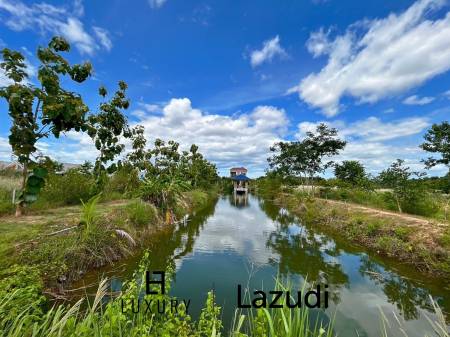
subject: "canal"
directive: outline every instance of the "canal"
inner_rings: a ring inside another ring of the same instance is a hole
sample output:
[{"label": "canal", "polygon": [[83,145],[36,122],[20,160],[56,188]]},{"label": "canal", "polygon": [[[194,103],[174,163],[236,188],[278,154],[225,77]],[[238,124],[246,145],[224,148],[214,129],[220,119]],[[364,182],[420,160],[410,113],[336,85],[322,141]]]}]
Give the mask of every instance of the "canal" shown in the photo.
[{"label": "canal", "polygon": [[[286,210],[252,195],[236,198],[231,194],[216,199],[207,207],[193,215],[187,224],[170,227],[156,233],[148,244],[153,270],[163,269],[171,263],[177,269],[171,292],[177,297],[191,300],[190,313],[197,318],[210,289],[214,289],[217,303],[222,307],[222,317],[225,327],[230,326],[237,304],[237,285],[249,286],[250,290],[273,290],[275,277],[288,277],[298,289],[306,278],[309,282],[328,286],[330,297],[330,307],[319,316],[326,320],[335,317],[334,327],[339,336],[379,336],[382,311],[390,323],[393,336],[401,335],[397,320],[401,322],[410,337],[423,337],[432,331],[426,317],[433,318],[434,314],[429,301],[430,295],[439,303],[443,311],[448,313],[450,305],[450,289],[445,280],[431,279],[415,271],[411,267],[370,254],[362,248],[325,234],[320,227],[307,227]],[[119,290],[123,279],[130,278],[139,261],[138,255],[113,268],[100,271],[112,278],[113,290]],[[84,283],[91,283],[101,275],[97,272],[85,276]]]}]

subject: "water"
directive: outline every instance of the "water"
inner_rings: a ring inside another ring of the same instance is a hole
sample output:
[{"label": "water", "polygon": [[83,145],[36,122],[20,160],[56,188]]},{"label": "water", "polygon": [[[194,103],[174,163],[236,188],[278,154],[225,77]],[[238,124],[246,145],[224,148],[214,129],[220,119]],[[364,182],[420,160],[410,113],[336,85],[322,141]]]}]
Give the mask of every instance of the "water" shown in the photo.
[{"label": "water", "polygon": [[[335,330],[341,336],[379,336],[381,309],[391,322],[393,331],[397,335],[394,314],[403,322],[409,336],[424,337],[425,332],[432,333],[426,317],[435,317],[428,301],[431,294],[446,313],[450,310],[450,289],[445,280],[431,279],[417,272],[411,267],[368,254],[364,249],[329,236],[322,232],[320,226],[312,228],[301,224],[297,218],[285,210],[249,194],[248,199],[223,196],[201,211],[194,215],[188,225],[168,228],[156,234],[148,244],[152,259],[152,270],[161,269],[173,262],[176,267],[176,278],[173,283],[172,292],[177,297],[191,300],[190,313],[196,318],[204,304],[208,290],[214,289],[217,303],[223,307],[223,320],[226,327],[230,325],[237,303],[237,284],[248,285],[250,289],[273,289],[275,275],[287,276],[300,286],[305,277],[309,281],[327,285],[330,293],[330,305],[322,317],[326,319],[335,316]],[[130,277],[139,260],[137,256],[126,261],[118,268],[102,271],[114,276],[113,287],[119,288],[122,279]],[[98,276],[98,272],[86,276],[83,282],[88,283]]]}]

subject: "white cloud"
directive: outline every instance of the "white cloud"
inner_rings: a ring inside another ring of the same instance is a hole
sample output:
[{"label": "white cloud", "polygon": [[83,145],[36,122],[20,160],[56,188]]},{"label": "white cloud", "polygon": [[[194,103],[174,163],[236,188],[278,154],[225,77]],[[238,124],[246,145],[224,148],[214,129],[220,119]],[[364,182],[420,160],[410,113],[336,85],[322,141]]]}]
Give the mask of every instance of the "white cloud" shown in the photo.
[{"label": "white cloud", "polygon": [[357,121],[347,125],[347,124],[339,120],[331,122],[322,121],[314,123],[310,122],[302,122],[298,124],[298,133],[296,134],[297,138],[303,138],[306,132],[315,130],[316,126],[320,123],[324,123],[337,129],[339,136],[352,139],[356,137],[364,139],[366,141],[384,141],[414,135],[421,132],[430,125],[428,118],[422,117],[414,117],[401,119],[388,122],[383,122],[378,118],[373,116],[366,119]]},{"label": "white cloud", "polygon": [[80,19],[84,11],[81,1],[75,1],[73,8],[60,7],[45,3],[39,3],[27,5],[20,1],[0,0],[0,12],[4,12],[8,14],[3,21],[6,26],[15,31],[23,31],[28,30],[37,31],[44,35],[62,35],[82,53],[91,55],[97,50],[103,48],[107,50],[111,50],[112,44],[105,29],[98,27],[93,27],[94,36],[88,33]]},{"label": "white cloud", "polygon": [[3,137],[0,137],[0,160],[6,161],[10,161],[11,159],[11,147],[7,138]]},{"label": "white cloud", "polygon": [[344,136],[351,135],[362,137],[368,141],[383,141],[413,135],[421,132],[430,125],[427,118],[419,117],[414,117],[397,120],[390,122],[383,122],[375,117],[370,117],[365,120],[359,121],[351,124],[342,131]]},{"label": "white cloud", "polygon": [[316,57],[329,53],[330,49],[331,49],[332,45],[328,39],[329,32],[325,33],[322,27],[319,31],[311,33],[310,36],[309,40],[307,41],[306,46],[308,50],[313,56],[314,57]]},{"label": "white cloud", "polygon": [[166,0],[148,0],[149,4],[150,4],[151,8],[160,8],[168,1]]},{"label": "white cloud", "polygon": [[147,111],[150,112],[156,112],[162,110],[160,106],[156,104],[149,104],[140,102],[140,103],[137,104],[142,107]]},{"label": "white cloud", "polygon": [[303,100],[313,107],[320,108],[326,116],[333,116],[339,113],[340,98],[346,95],[351,96],[362,102],[373,103],[383,98],[398,94],[421,84],[437,75],[450,70],[450,13],[439,19],[428,19],[429,13],[444,5],[444,0],[419,0],[401,14],[391,14],[385,18],[361,22],[349,26],[345,34],[336,37],[331,42],[323,31],[312,34],[307,46],[314,56],[326,54],[328,58],[327,64],[317,73],[312,73],[300,82],[296,89]]},{"label": "white cloud", "polygon": [[224,174],[232,166],[241,165],[248,166],[250,175],[263,174],[270,146],[275,142],[281,140],[281,136],[285,133],[288,121],[284,110],[271,106],[259,106],[247,114],[243,114],[237,117],[212,114],[208,114],[192,107],[191,102],[187,97],[179,99],[172,99],[162,110],[162,115],[148,114],[144,116],[140,113],[141,119],[138,123],[145,127],[145,134],[150,144],[158,137],[167,140],[172,139],[178,142],[186,149],[193,143],[197,144],[201,152],[205,155],[207,159],[217,164]]},{"label": "white cloud", "polygon": [[252,51],[250,55],[250,60],[252,67],[258,66],[265,62],[269,62],[273,60],[277,56],[281,57],[285,57],[288,55],[285,50],[281,47],[280,43],[280,39],[278,35],[273,38],[264,42],[262,49]]},{"label": "white cloud", "polygon": [[[398,158],[405,159],[408,165],[417,169],[423,169],[423,164],[420,163],[420,158],[425,158],[426,154],[416,144],[410,145],[410,142],[400,139],[406,137],[416,135],[426,129],[430,124],[427,118],[419,117],[414,117],[391,121],[392,122],[384,122],[374,116],[369,118],[348,124],[341,121],[323,122],[338,129],[338,135],[348,141],[345,149],[334,159],[338,161],[349,160],[359,160],[370,172],[375,173],[385,168]],[[314,131],[316,127],[320,122],[315,123],[309,122],[303,122],[298,125],[298,130],[296,137],[300,139],[309,131]],[[400,140],[394,146],[391,141],[395,139]]]},{"label": "white cloud", "polygon": [[403,100],[403,104],[410,105],[425,105],[431,103],[433,100],[434,102],[434,97],[419,97],[416,95],[412,95]]},{"label": "white cloud", "polygon": [[107,50],[110,51],[112,47],[112,42],[109,36],[109,32],[106,30],[100,27],[93,27],[95,34],[99,40],[100,44]]},{"label": "white cloud", "polygon": [[450,99],[450,90],[449,90],[445,92],[444,93],[443,95],[449,99]]}]

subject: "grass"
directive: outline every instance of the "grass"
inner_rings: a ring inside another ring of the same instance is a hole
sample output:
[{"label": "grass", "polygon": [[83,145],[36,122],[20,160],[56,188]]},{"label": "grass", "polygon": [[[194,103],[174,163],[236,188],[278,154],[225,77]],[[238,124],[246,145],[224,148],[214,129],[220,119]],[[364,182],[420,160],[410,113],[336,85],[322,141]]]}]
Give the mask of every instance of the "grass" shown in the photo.
[{"label": "grass", "polygon": [[[346,201],[371,207],[381,209],[392,211],[398,211],[398,207],[396,201],[392,192],[386,191],[369,191],[357,188],[322,188],[319,189],[319,196],[322,198],[335,200]],[[408,197],[401,201],[401,208],[405,213],[423,216],[443,220],[448,220],[448,207],[449,197],[439,194],[420,190],[414,191],[413,189]]]},{"label": "grass", "polygon": [[427,273],[450,278],[450,226],[446,224],[436,224],[435,221],[392,213],[385,213],[372,209],[359,209],[353,206],[314,198],[299,192],[279,192],[274,195],[275,202],[286,208],[300,217],[305,224],[320,226],[322,230],[331,232],[346,239],[362,245],[381,255],[388,256],[412,265],[417,269]]},{"label": "grass", "polygon": [[[285,306],[282,308],[262,308],[258,310],[236,311],[231,331],[230,336],[246,336],[289,337],[330,337],[335,336],[333,329],[333,320],[327,323],[318,314],[314,320],[311,316],[311,312],[306,306],[302,305],[299,309],[298,307],[292,309]],[[285,293],[294,293],[292,284],[281,280],[277,277],[275,281],[275,290]],[[309,290],[305,281],[301,289],[302,294]],[[249,301],[249,289],[246,289],[244,297]],[[279,300],[281,304],[286,299],[282,298]]]},{"label": "grass", "polygon": [[[97,196],[79,206],[70,206],[34,211],[32,215],[27,215],[20,218],[9,216],[0,218],[0,263],[6,267],[16,264],[24,266],[34,265],[39,267],[44,284],[48,288],[57,290],[61,287],[66,287],[70,282],[79,278],[88,270],[112,263],[133,252],[136,246],[142,246],[146,239],[164,223],[164,216],[155,206],[137,199],[129,200],[118,200],[111,202],[99,203],[101,196]],[[193,209],[197,210],[206,205],[210,195],[204,192],[195,190],[187,192],[182,196],[177,204],[180,218]]]},{"label": "grass", "polygon": [[11,177],[7,176],[0,176],[0,216],[4,214],[9,214],[13,212],[15,208],[12,202],[13,189],[18,189],[20,186],[20,178],[12,176]]}]

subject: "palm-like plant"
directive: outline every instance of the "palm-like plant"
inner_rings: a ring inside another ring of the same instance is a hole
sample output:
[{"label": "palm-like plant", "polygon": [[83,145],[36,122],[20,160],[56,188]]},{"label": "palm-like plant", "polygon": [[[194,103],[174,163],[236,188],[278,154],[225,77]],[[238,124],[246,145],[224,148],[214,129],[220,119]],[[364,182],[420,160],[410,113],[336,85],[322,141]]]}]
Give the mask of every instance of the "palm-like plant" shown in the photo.
[{"label": "palm-like plant", "polygon": [[91,197],[87,202],[83,202],[81,199],[82,207],[81,211],[80,225],[83,226],[83,232],[84,236],[86,236],[93,231],[95,225],[95,221],[97,216],[97,205],[100,198],[101,194]]},{"label": "palm-like plant", "polygon": [[180,177],[162,174],[151,178],[145,179],[140,191],[140,195],[143,200],[151,202],[156,206],[164,210],[170,210],[176,205],[177,198],[181,196],[182,192],[186,191],[190,188],[190,184]]}]

